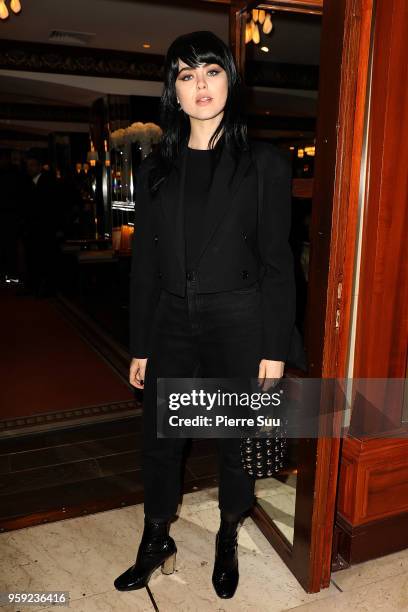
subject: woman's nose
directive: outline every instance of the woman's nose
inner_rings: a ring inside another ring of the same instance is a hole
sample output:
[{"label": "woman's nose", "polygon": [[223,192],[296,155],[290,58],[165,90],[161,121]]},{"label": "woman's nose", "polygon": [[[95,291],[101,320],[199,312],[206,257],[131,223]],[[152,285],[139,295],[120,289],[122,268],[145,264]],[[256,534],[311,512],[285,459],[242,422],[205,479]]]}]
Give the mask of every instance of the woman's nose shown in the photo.
[{"label": "woman's nose", "polygon": [[198,89],[202,89],[207,87],[207,85],[206,81],[204,77],[198,77],[197,82],[197,87]]}]

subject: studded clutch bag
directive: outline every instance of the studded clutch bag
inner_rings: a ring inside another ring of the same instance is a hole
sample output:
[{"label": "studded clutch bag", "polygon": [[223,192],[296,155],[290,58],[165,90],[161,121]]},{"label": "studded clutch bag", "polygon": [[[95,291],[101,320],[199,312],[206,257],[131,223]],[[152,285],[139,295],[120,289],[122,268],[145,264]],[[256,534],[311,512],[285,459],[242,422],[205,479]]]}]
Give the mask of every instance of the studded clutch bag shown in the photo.
[{"label": "studded clutch bag", "polygon": [[[279,426],[274,424],[275,418],[271,419],[267,419],[263,425],[250,434],[249,429],[242,430],[240,445],[241,463],[244,470],[252,477],[256,479],[260,479],[273,476],[283,470],[287,466],[288,452],[288,416],[282,409],[282,405],[280,405],[279,413],[276,408],[276,413],[267,416],[279,417]],[[285,389],[285,379],[282,377],[273,387],[274,391],[283,393]]]},{"label": "studded clutch bag", "polygon": [[285,427],[283,423],[278,433],[274,427],[270,430],[263,433],[261,438],[259,434],[254,437],[249,437],[243,436],[240,443],[241,461],[242,466],[245,472],[255,479],[260,479],[270,477],[281,471],[286,466],[288,445],[285,435]]}]

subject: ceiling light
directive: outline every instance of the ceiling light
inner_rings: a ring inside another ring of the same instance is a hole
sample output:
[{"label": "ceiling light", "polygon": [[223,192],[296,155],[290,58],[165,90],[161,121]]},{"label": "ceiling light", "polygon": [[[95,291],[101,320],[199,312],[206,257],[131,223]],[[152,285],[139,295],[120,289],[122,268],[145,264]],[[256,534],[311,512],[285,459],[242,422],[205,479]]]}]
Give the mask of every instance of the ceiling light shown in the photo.
[{"label": "ceiling light", "polygon": [[250,22],[248,22],[246,23],[245,34],[245,44],[248,44],[252,39],[252,27]]},{"label": "ceiling light", "polygon": [[266,53],[269,52],[269,48],[265,46],[263,46],[259,49],[262,49],[260,50]]},{"label": "ceiling light", "polygon": [[[271,17],[271,12],[263,10],[254,9],[247,13],[247,18],[245,30],[245,44],[248,44],[252,40],[254,44],[260,44],[261,36],[260,30],[262,29],[262,34],[269,35],[272,31],[274,26]],[[265,52],[270,51],[266,46],[261,49]]]},{"label": "ceiling light", "polygon": [[260,35],[258,25],[254,22],[252,22],[252,39],[255,44],[258,44],[260,41]]},{"label": "ceiling light", "polygon": [[148,43],[144,43],[142,44],[143,48],[151,48],[151,45]]},{"label": "ceiling light", "polygon": [[0,19],[4,20],[8,18],[9,14],[9,12],[6,5],[4,0],[0,0]]},{"label": "ceiling light", "polygon": [[[6,2],[5,0],[0,0],[0,19],[2,20],[6,20],[9,16],[9,11],[7,7]],[[21,4],[20,0],[10,0],[9,3],[10,9],[11,9],[13,13],[17,14],[21,12]]]},{"label": "ceiling light", "polygon": [[90,142],[90,151],[88,151],[87,156],[87,160],[90,164],[91,166],[95,166],[97,161],[99,161],[99,157],[98,152],[95,150],[92,139]]},{"label": "ceiling light", "polygon": [[20,0],[11,0],[10,5],[11,10],[16,14],[18,14],[21,10],[21,5]]},{"label": "ceiling light", "polygon": [[265,20],[263,24],[263,31],[265,34],[269,34],[272,30],[273,28],[273,24],[271,20],[271,16],[268,12],[268,14],[266,14]]}]

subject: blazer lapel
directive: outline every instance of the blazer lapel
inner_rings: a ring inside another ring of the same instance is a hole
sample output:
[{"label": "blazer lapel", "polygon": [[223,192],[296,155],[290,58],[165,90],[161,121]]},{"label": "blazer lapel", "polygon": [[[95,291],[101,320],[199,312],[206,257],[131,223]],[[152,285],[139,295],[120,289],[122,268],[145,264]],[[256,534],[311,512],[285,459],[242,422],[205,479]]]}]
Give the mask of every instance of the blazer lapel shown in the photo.
[{"label": "blazer lapel", "polygon": [[224,145],[219,162],[215,170],[212,183],[210,188],[201,239],[201,248],[198,260],[201,259],[213,236],[224,217],[232,205],[234,196],[251,162],[251,158],[248,152],[242,151],[237,164],[228,149]]},{"label": "blazer lapel", "polygon": [[[214,172],[213,180],[210,187],[201,238],[201,248],[198,261],[201,259],[214,234],[233,202],[234,195],[238,189],[243,178],[251,163],[251,157],[248,151],[242,151],[237,164],[225,145],[222,150],[218,164]],[[185,142],[171,173],[159,191],[160,205],[169,227],[173,238],[175,252],[183,273],[186,271],[185,254],[184,207],[184,191],[188,148]]]},{"label": "blazer lapel", "polygon": [[179,156],[171,172],[159,192],[160,196],[160,205],[169,227],[174,244],[174,249],[183,273],[185,276],[185,250],[184,227],[184,208],[183,204],[187,154],[187,147],[185,144],[182,148]]}]

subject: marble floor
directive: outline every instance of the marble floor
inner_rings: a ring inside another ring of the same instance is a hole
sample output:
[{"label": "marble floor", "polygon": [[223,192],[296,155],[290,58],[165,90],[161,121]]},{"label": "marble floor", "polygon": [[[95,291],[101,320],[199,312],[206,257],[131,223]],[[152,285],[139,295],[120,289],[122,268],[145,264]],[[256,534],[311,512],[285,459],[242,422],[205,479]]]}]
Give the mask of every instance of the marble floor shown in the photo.
[{"label": "marble floor", "polygon": [[[0,534],[0,591],[70,591],[69,610],[77,612],[116,611],[204,612],[208,611],[267,612],[294,610],[301,612],[316,612],[347,611],[360,612],[408,610],[408,550],[355,566],[349,569],[333,574],[330,587],[317,594],[307,595],[250,518],[246,518],[239,533],[240,582],[234,599],[220,600],[213,591],[211,581],[212,564],[214,556],[214,539],[218,524],[217,490],[213,488],[185,494],[178,520],[172,524],[171,533],[177,544],[176,572],[169,576],[162,575],[160,569],[153,574],[148,588],[127,593],[118,593],[113,586],[113,579],[133,563],[143,525],[143,505],[136,505]],[[0,609],[15,612],[29,610],[50,610],[56,607],[14,605],[4,604]]]}]

